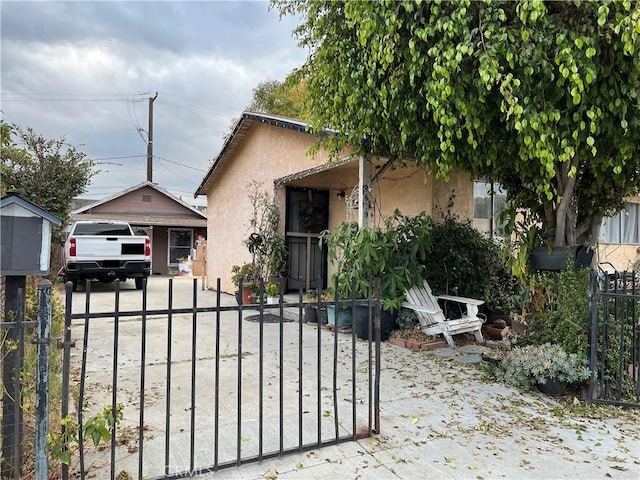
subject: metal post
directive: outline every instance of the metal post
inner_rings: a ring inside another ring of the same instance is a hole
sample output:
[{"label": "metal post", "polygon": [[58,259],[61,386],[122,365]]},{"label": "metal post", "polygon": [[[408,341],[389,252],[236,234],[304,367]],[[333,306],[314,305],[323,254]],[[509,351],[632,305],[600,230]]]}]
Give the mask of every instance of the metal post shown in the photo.
[{"label": "metal post", "polygon": [[52,285],[50,281],[45,279],[38,286],[37,333],[37,337],[34,341],[37,345],[36,423],[35,430],[35,480],[48,480],[48,463],[47,444],[49,409],[49,367],[51,320],[52,316]]},{"label": "metal post", "polygon": [[22,363],[20,353],[24,351],[20,346],[21,330],[24,315],[26,276],[7,276],[5,282],[5,303],[4,322],[9,323],[5,339],[2,346],[2,356],[3,360],[2,377],[3,384],[2,405],[2,478],[20,478],[22,465],[22,411],[21,406],[20,371]]}]

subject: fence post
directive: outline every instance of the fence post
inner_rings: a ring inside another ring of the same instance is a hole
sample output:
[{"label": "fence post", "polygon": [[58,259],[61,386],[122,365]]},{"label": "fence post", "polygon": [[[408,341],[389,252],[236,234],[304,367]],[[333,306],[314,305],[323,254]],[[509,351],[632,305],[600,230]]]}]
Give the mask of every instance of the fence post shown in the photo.
[{"label": "fence post", "polygon": [[597,381],[597,366],[598,320],[598,310],[597,299],[598,281],[597,274],[592,268],[589,273],[589,280],[587,296],[588,296],[588,331],[590,351],[590,356],[589,367],[591,371],[591,376],[588,388],[588,400],[595,400]]},{"label": "fence post", "polygon": [[35,441],[35,480],[48,480],[48,457],[47,444],[49,409],[49,365],[52,306],[52,285],[50,281],[45,279],[38,286],[37,332],[35,342],[37,346],[36,410]]},{"label": "fence post", "polygon": [[26,276],[5,276],[5,301],[4,322],[8,323],[8,329],[2,347],[2,380],[3,384],[2,399],[2,478],[16,479],[21,477],[23,460],[23,415],[21,407],[21,394],[20,373],[23,361],[24,348],[21,342],[23,335],[22,328],[23,328],[26,285]]}]

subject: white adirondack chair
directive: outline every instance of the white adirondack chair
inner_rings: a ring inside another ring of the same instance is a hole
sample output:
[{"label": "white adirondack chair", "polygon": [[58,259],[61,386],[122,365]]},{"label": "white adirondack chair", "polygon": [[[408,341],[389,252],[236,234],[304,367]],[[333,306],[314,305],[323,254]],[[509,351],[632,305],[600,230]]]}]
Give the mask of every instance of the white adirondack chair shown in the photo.
[{"label": "white adirondack chair", "polygon": [[[484,341],[481,330],[484,320],[478,316],[479,307],[485,301],[461,297],[445,295],[436,297],[434,296],[426,280],[423,286],[415,286],[406,291],[406,301],[401,305],[416,312],[424,332],[429,335],[442,334],[451,348],[456,348],[452,336],[453,335],[469,332],[473,332],[478,343]],[[443,311],[438,302],[439,299],[466,305],[466,314],[457,319],[446,319]]]}]

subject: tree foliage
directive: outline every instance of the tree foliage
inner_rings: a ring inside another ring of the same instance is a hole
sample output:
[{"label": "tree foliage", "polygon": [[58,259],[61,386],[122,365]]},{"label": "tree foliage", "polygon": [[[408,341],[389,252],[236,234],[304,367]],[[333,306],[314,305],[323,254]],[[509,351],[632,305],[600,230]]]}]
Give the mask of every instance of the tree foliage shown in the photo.
[{"label": "tree foliage", "polygon": [[475,175],[488,176],[506,187],[511,205],[528,208],[542,222],[546,239],[555,245],[595,243],[603,216],[622,207],[625,198],[640,191],[640,4],[630,1],[586,1],[560,2],[532,1],[328,2],[321,0],[273,0],[282,15],[300,15],[304,20],[295,32],[301,44],[313,52],[299,73],[307,78],[309,122],[316,129],[332,127],[341,133],[325,140],[336,150],[348,144],[359,150],[386,154],[398,159],[411,158],[430,167],[436,176],[446,179],[454,169],[461,168]]},{"label": "tree foliage", "polygon": [[253,89],[253,98],[247,109],[251,111],[272,114],[292,118],[304,120],[307,116],[304,106],[304,100],[306,92],[306,81],[298,79],[293,73],[283,82],[272,80],[267,80],[259,83],[257,87]]},{"label": "tree foliage", "polygon": [[95,172],[92,161],[85,159],[86,155],[66,143],[63,137],[56,140],[47,139],[28,128],[24,130],[17,126],[0,121],[2,137],[1,144],[0,188],[3,196],[8,192],[15,192],[62,219],[64,225],[68,219],[73,198],[83,193]]}]

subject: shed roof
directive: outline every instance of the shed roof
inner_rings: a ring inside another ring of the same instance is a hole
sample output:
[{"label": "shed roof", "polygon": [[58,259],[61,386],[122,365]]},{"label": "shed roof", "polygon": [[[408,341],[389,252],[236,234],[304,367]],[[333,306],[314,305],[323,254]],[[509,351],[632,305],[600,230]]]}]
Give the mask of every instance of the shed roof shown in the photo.
[{"label": "shed roof", "polygon": [[39,206],[15,193],[10,193],[0,199],[0,209],[13,205],[17,205],[31,212],[32,213],[45,219],[51,223],[57,226],[61,225],[62,221],[59,217],[45,210]]}]

